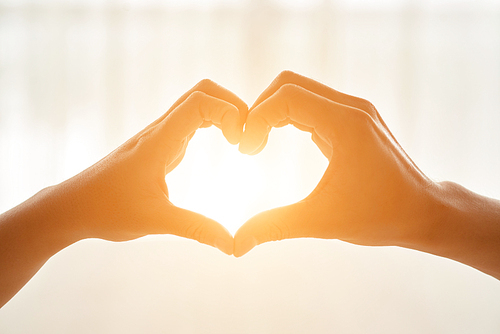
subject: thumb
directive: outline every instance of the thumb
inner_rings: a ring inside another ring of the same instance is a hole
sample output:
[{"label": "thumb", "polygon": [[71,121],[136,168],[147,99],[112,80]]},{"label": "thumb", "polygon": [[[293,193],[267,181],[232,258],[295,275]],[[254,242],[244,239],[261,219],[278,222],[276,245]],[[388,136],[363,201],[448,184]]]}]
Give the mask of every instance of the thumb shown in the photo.
[{"label": "thumb", "polygon": [[189,238],[216,248],[229,255],[233,255],[233,238],[226,228],[221,225],[217,222],[200,214],[184,209],[172,205],[169,211],[169,217],[170,233],[182,237]]},{"label": "thumb", "polygon": [[245,254],[257,245],[270,241],[274,241],[292,238],[310,237],[312,233],[308,229],[311,217],[308,213],[310,209],[304,201],[302,201],[294,204],[262,212],[249,219],[236,233],[234,239],[234,256],[239,257]]}]

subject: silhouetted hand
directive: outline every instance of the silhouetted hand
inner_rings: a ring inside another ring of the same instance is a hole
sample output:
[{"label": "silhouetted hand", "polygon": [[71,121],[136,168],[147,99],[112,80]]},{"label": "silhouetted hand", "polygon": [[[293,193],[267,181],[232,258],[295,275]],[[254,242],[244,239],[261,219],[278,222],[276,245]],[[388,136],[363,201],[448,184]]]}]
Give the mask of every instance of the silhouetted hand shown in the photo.
[{"label": "silhouetted hand", "polygon": [[423,216],[431,209],[431,191],[436,185],[419,170],[396,141],[372,104],[365,100],[343,94],[313,80],[285,70],[261,95],[250,110],[240,145],[240,152],[251,154],[259,152],[265,144],[271,128],[292,124],[299,129],[312,133],[312,139],[329,160],[329,165],[319,184],[309,196],[298,203],[264,212],[253,217],[238,230],[235,236],[235,256],[241,256],[258,244],[268,241],[302,237],[333,238],[364,245],[401,245],[411,242],[425,232]]},{"label": "silhouetted hand", "polygon": [[85,238],[99,238],[116,241],[128,240],[151,234],[172,234],[192,239],[218,248],[229,255],[233,253],[233,238],[225,228],[216,222],[199,214],[176,207],[169,200],[165,177],[182,159],[188,142],[198,128],[214,124],[220,128],[230,143],[237,144],[240,140],[247,109],[246,104],[230,92],[208,80],[203,80],[178,100],[165,114],[96,164],[63,183],[44,189],[20,205],[0,215],[0,308],[28,281],[51,256],[72,243]]},{"label": "silhouetted hand", "polygon": [[213,125],[220,127],[228,141],[235,145],[239,142],[243,127],[243,119],[239,116],[245,116],[247,109],[246,104],[230,92],[208,80],[204,80],[179,99],[168,112],[106,157],[80,174],[55,187],[55,191],[65,193],[61,198],[62,205],[72,203],[65,211],[63,219],[85,237],[96,237],[111,240],[129,240],[149,234],[172,234],[193,239],[218,248],[228,254],[232,254],[233,246],[233,238],[225,228],[216,222],[199,214],[177,207],[169,201],[165,177],[183,158],[188,142],[198,128]]},{"label": "silhouetted hand", "polygon": [[254,216],[239,229],[234,238],[234,256],[241,256],[258,244],[268,241],[304,237],[338,239],[357,244],[402,246],[453,259],[476,268],[500,280],[500,201],[479,195],[453,182],[433,182],[420,171],[400,146],[383,121],[374,106],[366,100],[343,94],[315,81],[286,70],[263,92],[249,112],[240,145],[240,152],[254,154],[264,148],[270,128],[292,124],[302,130],[311,132],[313,140],[329,160],[329,165],[318,185],[309,196],[295,204],[270,210]]}]

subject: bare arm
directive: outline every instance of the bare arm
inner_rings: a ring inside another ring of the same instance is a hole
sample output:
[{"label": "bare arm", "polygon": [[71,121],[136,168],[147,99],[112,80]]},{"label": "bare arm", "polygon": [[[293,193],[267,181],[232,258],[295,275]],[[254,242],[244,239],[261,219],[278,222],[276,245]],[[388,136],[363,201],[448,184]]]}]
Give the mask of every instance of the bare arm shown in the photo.
[{"label": "bare arm", "polygon": [[264,147],[269,132],[272,128],[292,124],[302,130],[311,132],[313,140],[329,160],[329,166],[315,190],[303,200],[292,205],[267,211],[257,215],[244,224],[235,235],[235,256],[241,256],[260,243],[290,238],[307,237],[337,239],[362,245],[407,247],[450,258],[462,262],[500,279],[500,202],[474,193],[452,183],[436,183],[423,174],[401,147],[388,128],[373,105],[365,100],[338,92],[320,83],[286,70],[264,91],[249,112],[244,133],[240,145],[240,152],[251,154],[257,153]]},{"label": "bare arm", "polygon": [[2,306],[20,290],[49,258],[60,250],[78,240],[76,236],[64,230],[57,214],[58,209],[54,202],[49,199],[52,195],[54,189],[46,188],[28,200],[0,216],[0,306]]},{"label": "bare arm", "polygon": [[429,225],[428,234],[409,247],[452,259],[471,266],[500,280],[500,201],[477,194],[453,182],[440,182],[435,198],[436,204],[435,212],[428,217],[426,217]]}]

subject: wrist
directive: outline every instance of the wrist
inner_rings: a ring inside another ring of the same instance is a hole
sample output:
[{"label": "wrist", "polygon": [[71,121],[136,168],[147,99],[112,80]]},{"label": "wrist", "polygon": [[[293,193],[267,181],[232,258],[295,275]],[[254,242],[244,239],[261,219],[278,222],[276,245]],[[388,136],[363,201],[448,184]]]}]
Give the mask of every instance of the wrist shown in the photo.
[{"label": "wrist", "polygon": [[49,245],[53,245],[52,250],[58,251],[81,239],[77,234],[72,227],[69,206],[64,199],[64,194],[62,194],[57,186],[51,186],[43,189],[27,200],[12,210],[20,224],[24,224],[26,229],[36,234],[34,242],[39,242],[47,244],[44,248],[49,248]]},{"label": "wrist", "polygon": [[459,198],[457,193],[459,185],[446,181],[445,182],[433,183],[433,185],[427,189],[427,195],[428,201],[427,209],[421,216],[419,228],[420,232],[415,241],[413,248],[438,255],[443,252],[446,246],[446,235],[450,236],[450,229],[453,229],[452,223],[453,217],[458,209],[457,204],[457,198]]},{"label": "wrist", "polygon": [[8,211],[0,215],[0,287],[0,307],[4,304],[21,289],[50,257],[77,240],[72,233],[68,233],[67,229],[62,223],[60,210],[51,198],[53,194],[53,188],[46,188],[29,199]]},{"label": "wrist", "polygon": [[455,260],[471,266],[496,277],[500,278],[500,261],[498,255],[500,251],[500,201],[479,195],[453,182],[439,182],[432,193],[431,209],[426,217],[424,232],[419,242],[413,248]]}]

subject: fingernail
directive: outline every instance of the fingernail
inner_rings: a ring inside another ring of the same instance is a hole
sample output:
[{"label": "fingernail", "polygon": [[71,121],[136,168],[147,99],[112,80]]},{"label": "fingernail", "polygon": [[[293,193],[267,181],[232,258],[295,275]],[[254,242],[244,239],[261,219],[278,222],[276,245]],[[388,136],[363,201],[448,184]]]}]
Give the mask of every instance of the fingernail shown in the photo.
[{"label": "fingernail", "polygon": [[232,255],[233,253],[233,242],[230,242],[230,243],[224,239],[220,238],[219,238],[215,240],[214,245],[217,248],[224,253],[228,255]]},{"label": "fingernail", "polygon": [[248,237],[242,241],[237,249],[235,249],[235,256],[239,257],[242,256],[248,252],[252,249],[258,244],[256,239],[253,237]]}]

